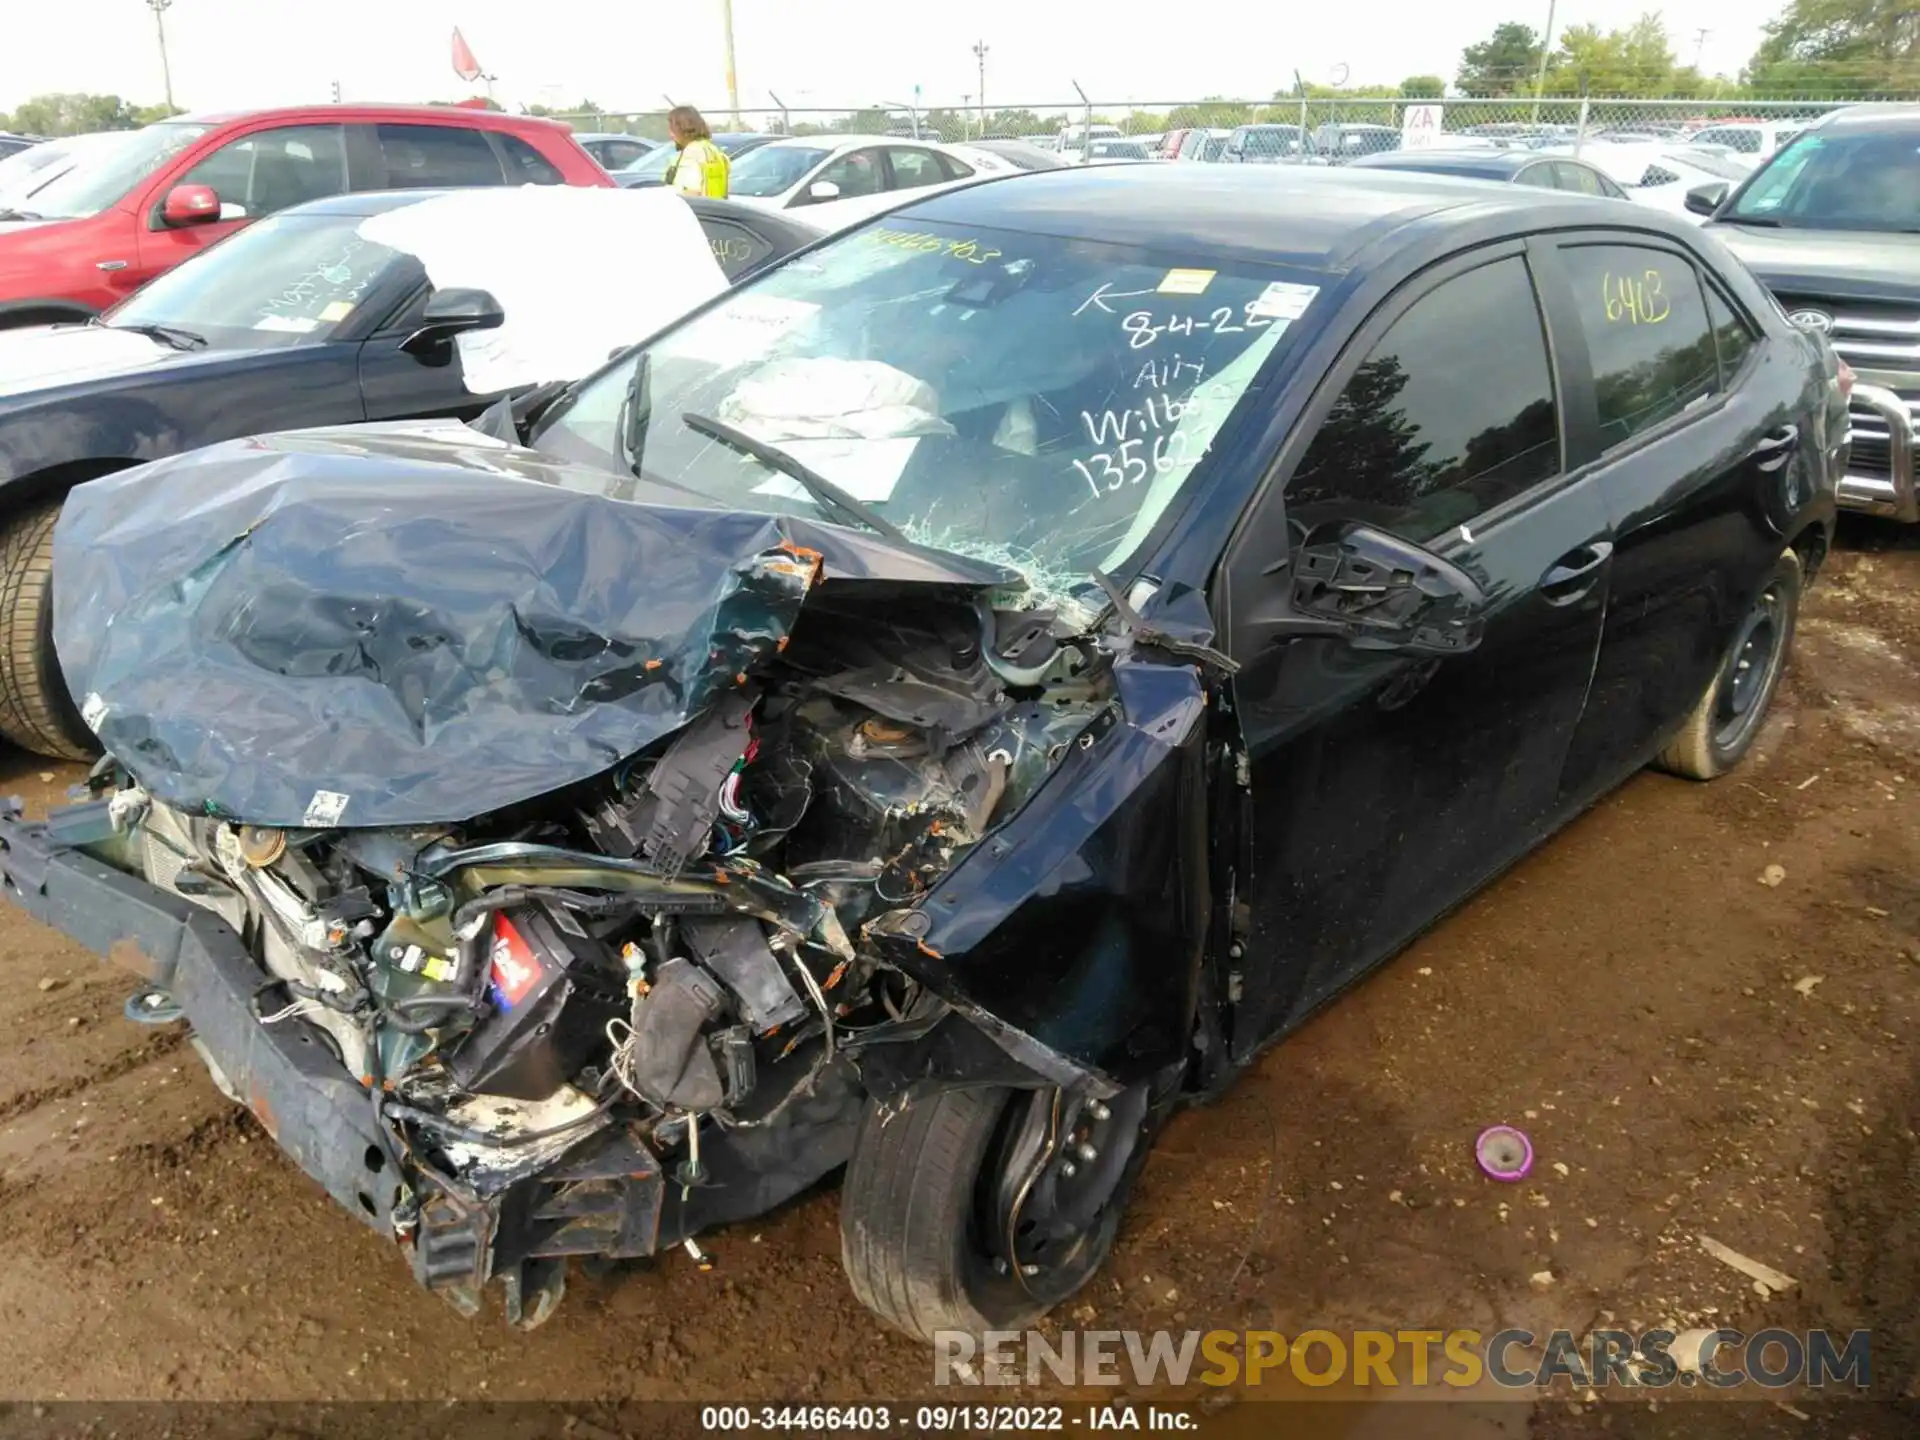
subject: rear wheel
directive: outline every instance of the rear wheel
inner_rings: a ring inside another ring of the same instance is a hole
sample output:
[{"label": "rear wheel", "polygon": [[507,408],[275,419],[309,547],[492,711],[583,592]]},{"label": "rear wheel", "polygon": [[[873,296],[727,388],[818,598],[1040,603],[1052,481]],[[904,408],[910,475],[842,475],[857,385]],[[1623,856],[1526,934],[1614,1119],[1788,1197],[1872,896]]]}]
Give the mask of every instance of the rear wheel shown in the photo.
[{"label": "rear wheel", "polygon": [[33,753],[68,759],[85,759],[97,753],[98,745],[68,694],[56,658],[52,632],[51,557],[53,533],[62,505],[56,500],[20,512],[0,527],[0,652],[0,735]]},{"label": "rear wheel", "polygon": [[894,1328],[929,1341],[941,1330],[1022,1329],[1081,1288],[1107,1257],[1151,1137],[1150,1090],[1143,1083],[1104,1103],[1050,1088],[1032,1091],[996,1087],[950,1091],[892,1106],[869,1104],[840,1196],[843,1261],[856,1297]]},{"label": "rear wheel", "polygon": [[1684,778],[1714,780],[1738,764],[1754,743],[1779,683],[1793,639],[1803,584],[1803,570],[1796,554],[1783,554],[1739,626],[1725,658],[1678,735],[1656,760],[1659,767]]}]

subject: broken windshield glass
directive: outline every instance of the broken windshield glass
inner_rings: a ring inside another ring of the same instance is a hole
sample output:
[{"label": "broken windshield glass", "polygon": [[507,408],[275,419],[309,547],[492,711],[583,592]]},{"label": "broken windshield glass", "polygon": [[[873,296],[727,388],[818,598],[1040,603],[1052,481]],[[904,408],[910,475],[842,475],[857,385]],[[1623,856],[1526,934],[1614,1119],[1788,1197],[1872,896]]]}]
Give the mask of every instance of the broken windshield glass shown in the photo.
[{"label": "broken windshield glass", "polygon": [[[653,342],[647,349],[649,406],[656,415],[706,414],[800,462],[913,538],[972,554],[1016,555],[1045,570],[1117,569],[1201,468],[1281,338],[1319,292],[1314,275],[1055,237],[906,220],[867,227],[774,272]],[[532,443],[556,455],[624,471],[631,459],[730,508],[817,513],[818,501],[777,467],[682,424],[645,425],[640,457],[628,457],[621,446],[621,414],[637,359],[628,359],[589,381]]]}]

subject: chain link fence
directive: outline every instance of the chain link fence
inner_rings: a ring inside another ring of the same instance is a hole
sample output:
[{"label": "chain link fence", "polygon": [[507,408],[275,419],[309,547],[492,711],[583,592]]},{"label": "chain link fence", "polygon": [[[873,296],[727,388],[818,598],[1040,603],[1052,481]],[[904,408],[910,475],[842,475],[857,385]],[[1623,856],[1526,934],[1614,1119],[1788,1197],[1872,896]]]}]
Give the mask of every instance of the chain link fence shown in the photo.
[{"label": "chain link fence", "polygon": [[[1050,148],[1081,150],[1086,139],[1143,143],[1152,155],[1162,154],[1173,131],[1190,132],[1183,158],[1217,158],[1231,130],[1248,125],[1285,127],[1263,135],[1277,157],[1313,153],[1330,158],[1411,144],[1450,146],[1557,144],[1636,139],[1715,144],[1753,156],[1771,150],[1790,131],[1847,102],[1828,100],[1697,98],[1628,99],[1572,96],[1430,99],[1311,95],[1260,102],[1224,100],[1107,104],[1083,101],[1007,106],[916,107],[885,103],[856,109],[699,106],[715,131],[749,131],[789,136],[874,135],[962,143],[983,138],[1031,140]],[[584,113],[557,116],[582,132],[628,133],[662,141],[667,137],[666,110]]]}]

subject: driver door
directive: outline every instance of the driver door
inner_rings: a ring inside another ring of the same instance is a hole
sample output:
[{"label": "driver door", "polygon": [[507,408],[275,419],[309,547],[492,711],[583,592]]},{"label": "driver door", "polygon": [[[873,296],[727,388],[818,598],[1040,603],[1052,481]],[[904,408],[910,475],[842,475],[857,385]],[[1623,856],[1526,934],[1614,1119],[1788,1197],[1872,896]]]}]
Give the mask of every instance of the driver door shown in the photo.
[{"label": "driver door", "polygon": [[[1404,288],[1363,326],[1281,457],[1283,483],[1257,502],[1227,562],[1227,635],[1240,669],[1233,698],[1249,753],[1250,876],[1236,885],[1250,926],[1233,1029],[1236,1058],[1243,1058],[1391,954],[1557,825],[1556,789],[1596,660],[1613,548],[1607,507],[1589,482],[1564,479],[1561,407],[1524,247],[1516,243],[1455,259]],[[1477,647],[1446,655],[1360,648],[1344,637],[1302,635],[1293,586],[1304,548],[1354,521],[1417,544],[1466,571],[1485,594]]]}]

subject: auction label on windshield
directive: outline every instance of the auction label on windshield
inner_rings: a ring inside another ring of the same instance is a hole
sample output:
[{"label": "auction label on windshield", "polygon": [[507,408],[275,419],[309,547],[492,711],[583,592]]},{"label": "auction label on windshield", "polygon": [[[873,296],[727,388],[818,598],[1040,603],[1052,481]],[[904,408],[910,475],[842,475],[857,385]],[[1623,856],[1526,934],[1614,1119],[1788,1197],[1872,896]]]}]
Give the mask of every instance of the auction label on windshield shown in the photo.
[{"label": "auction label on windshield", "polygon": [[1318,286],[1280,282],[1268,284],[1248,309],[1249,316],[1289,322],[1300,317],[1319,292]]},{"label": "auction label on windshield", "polygon": [[1217,272],[1209,269],[1184,269],[1177,268],[1169,270],[1157,288],[1160,293],[1194,295],[1203,294]]}]

